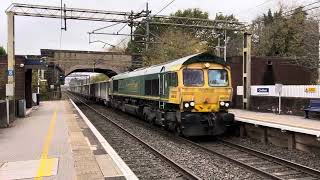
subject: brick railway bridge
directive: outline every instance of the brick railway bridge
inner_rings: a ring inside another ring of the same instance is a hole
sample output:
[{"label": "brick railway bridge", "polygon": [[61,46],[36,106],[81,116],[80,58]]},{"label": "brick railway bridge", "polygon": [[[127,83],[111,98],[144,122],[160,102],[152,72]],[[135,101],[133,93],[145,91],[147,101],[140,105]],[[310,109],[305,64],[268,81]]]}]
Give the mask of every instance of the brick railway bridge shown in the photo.
[{"label": "brick railway bridge", "polygon": [[48,64],[52,63],[59,67],[66,76],[74,72],[91,72],[102,73],[110,77],[111,77],[119,73],[124,72],[129,70],[140,66],[140,63],[134,62],[132,56],[128,54],[117,52],[92,51],[87,51],[65,50],[45,49],[41,49],[41,57],[45,58],[45,60]]},{"label": "brick railway bridge", "polygon": [[[91,72],[102,73],[110,77],[122,72],[124,72],[142,66],[135,59],[132,55],[117,52],[91,51],[61,50],[48,49],[41,49],[41,55],[33,56],[15,56],[16,63],[14,67],[16,86],[14,95],[16,100],[26,99],[26,108],[32,107],[32,94],[35,90],[32,84],[32,71],[38,69],[42,69],[40,76],[40,79],[46,80],[47,88],[50,99],[59,99],[61,96],[61,88],[60,90],[61,81],[60,76],[62,75],[67,76],[74,72]],[[2,73],[0,80],[0,99],[5,99],[6,92],[7,76],[5,75],[8,63],[8,56],[0,56],[0,69]]]}]

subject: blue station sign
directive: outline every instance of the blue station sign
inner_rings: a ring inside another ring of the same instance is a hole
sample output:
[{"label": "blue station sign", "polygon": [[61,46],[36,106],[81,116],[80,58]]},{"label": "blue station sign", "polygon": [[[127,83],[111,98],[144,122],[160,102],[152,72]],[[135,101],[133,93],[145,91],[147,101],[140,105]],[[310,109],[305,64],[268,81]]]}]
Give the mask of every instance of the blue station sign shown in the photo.
[{"label": "blue station sign", "polygon": [[7,70],[7,76],[13,76],[14,74],[14,70]]},{"label": "blue station sign", "polygon": [[269,93],[269,88],[257,88],[257,93]]}]

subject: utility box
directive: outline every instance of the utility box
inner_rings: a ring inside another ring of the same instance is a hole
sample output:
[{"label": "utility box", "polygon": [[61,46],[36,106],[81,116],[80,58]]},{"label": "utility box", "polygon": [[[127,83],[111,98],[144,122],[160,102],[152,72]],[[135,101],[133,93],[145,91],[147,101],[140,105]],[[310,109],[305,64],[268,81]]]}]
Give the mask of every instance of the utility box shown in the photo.
[{"label": "utility box", "polygon": [[18,112],[17,113],[18,117],[25,117],[26,115],[26,103],[25,99],[20,99],[22,100],[18,100],[18,102],[17,106],[19,106],[17,108]]}]

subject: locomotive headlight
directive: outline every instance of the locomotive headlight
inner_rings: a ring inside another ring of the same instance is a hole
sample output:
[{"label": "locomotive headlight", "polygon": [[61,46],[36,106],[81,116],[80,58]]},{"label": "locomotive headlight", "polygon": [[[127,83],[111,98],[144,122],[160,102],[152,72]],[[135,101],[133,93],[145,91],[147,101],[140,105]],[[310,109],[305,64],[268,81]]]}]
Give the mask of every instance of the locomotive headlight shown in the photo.
[{"label": "locomotive headlight", "polygon": [[221,107],[222,106],[225,106],[225,102],[221,101],[223,102],[220,102]]},{"label": "locomotive headlight", "polygon": [[190,102],[190,106],[194,107],[195,106],[195,102]]},{"label": "locomotive headlight", "polygon": [[189,103],[185,103],[184,106],[186,108],[188,108],[190,106]]},{"label": "locomotive headlight", "polygon": [[229,103],[225,103],[225,107],[229,107],[231,105]]}]

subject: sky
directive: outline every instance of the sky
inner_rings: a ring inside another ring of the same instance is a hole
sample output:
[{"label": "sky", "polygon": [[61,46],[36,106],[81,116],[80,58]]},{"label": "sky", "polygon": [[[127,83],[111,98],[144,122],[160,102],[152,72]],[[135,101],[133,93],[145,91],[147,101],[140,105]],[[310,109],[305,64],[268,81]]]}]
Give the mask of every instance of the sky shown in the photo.
[{"label": "sky", "polygon": [[[57,49],[80,50],[88,50],[99,51],[103,50],[103,44],[99,43],[95,43],[89,44],[88,32],[104,26],[111,25],[107,23],[84,21],[79,21],[71,20],[67,21],[67,31],[61,32],[60,19],[53,19],[29,17],[15,16],[15,49],[17,55],[36,55],[40,54],[40,49]],[[298,4],[301,5],[315,1],[313,0],[176,0],[163,11],[159,14],[168,15],[180,9],[198,8],[209,13],[211,20],[215,17],[216,13],[222,13],[228,15],[233,14],[241,21],[246,22],[250,22],[256,17],[266,12],[269,8],[275,10],[281,2],[290,6]],[[67,7],[117,11],[140,11],[144,8],[147,1],[145,0],[63,0]],[[5,0],[1,0],[0,7],[0,45],[6,48],[7,40],[7,17],[5,11],[12,3],[19,3],[45,5],[60,6],[60,0],[17,0],[13,1]],[[149,7],[153,14],[160,10],[172,0],[148,0]],[[100,40],[114,45],[119,43],[125,37],[115,36],[107,36],[103,36],[93,37],[92,40]],[[104,32],[116,32],[124,25],[120,25],[109,29]],[[130,31],[127,26],[122,32],[129,33]]]}]

